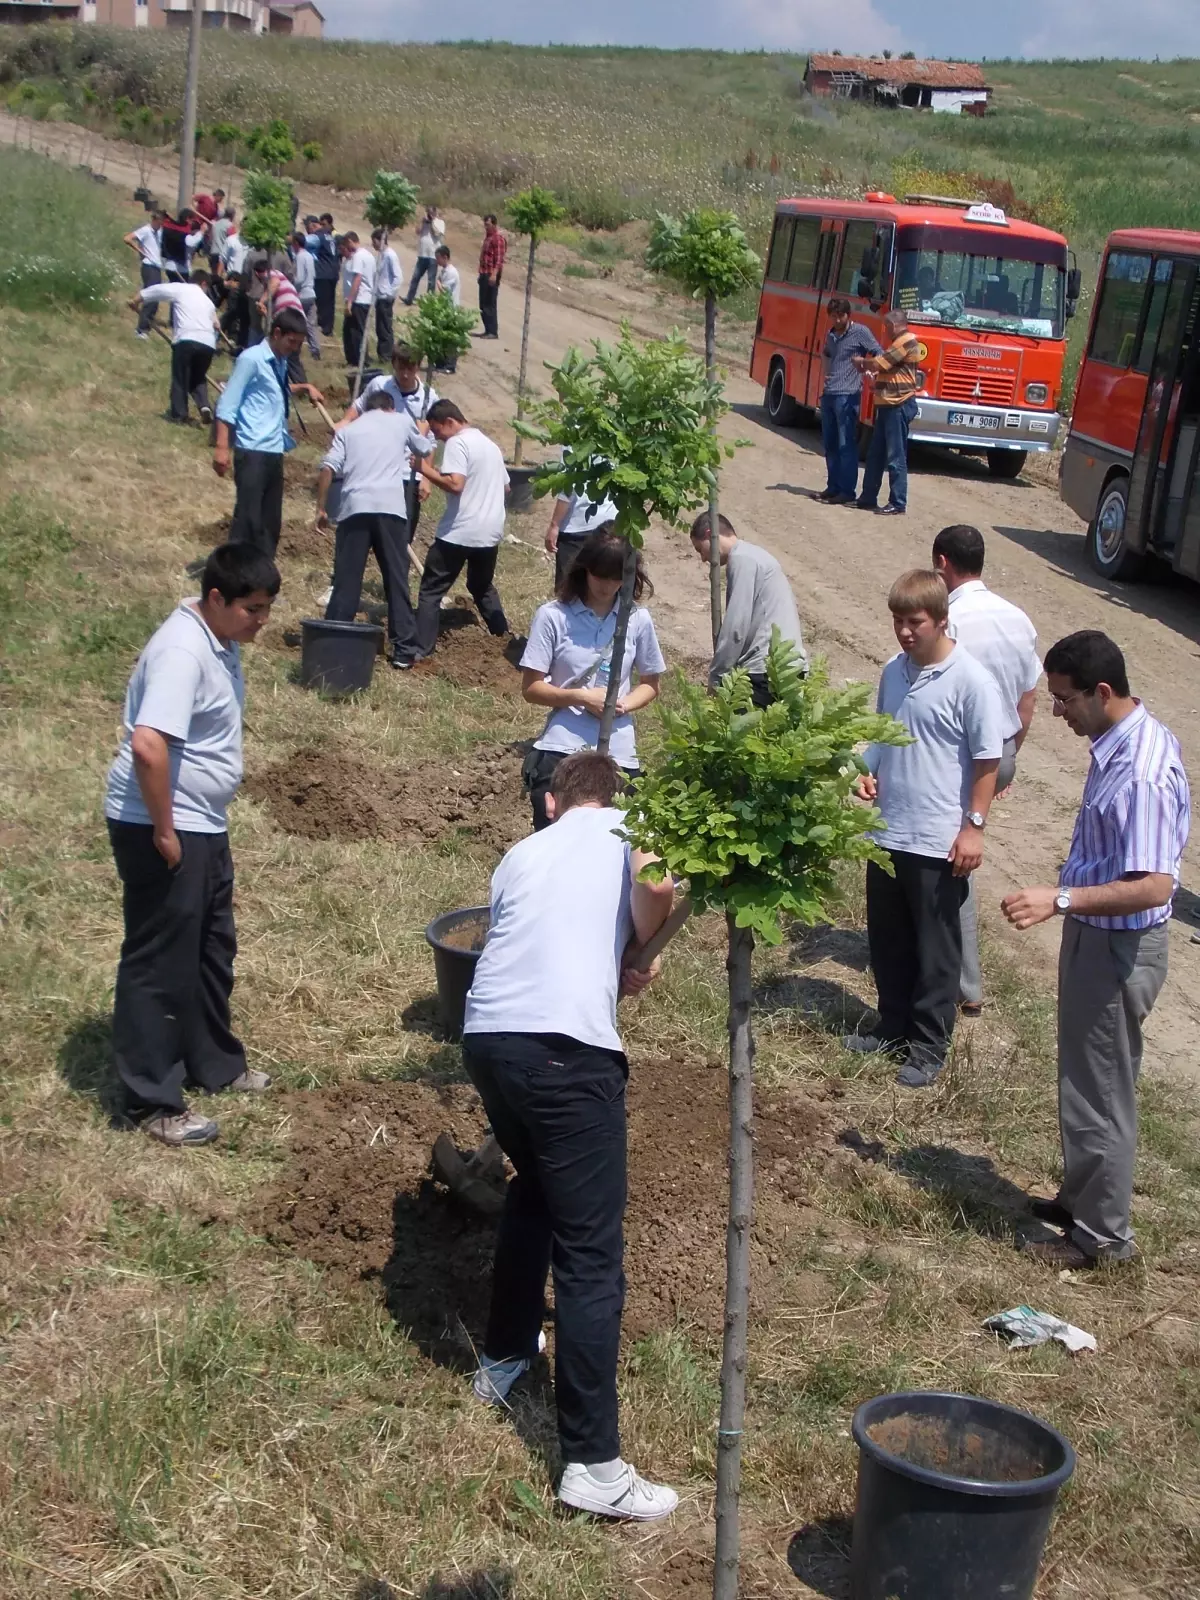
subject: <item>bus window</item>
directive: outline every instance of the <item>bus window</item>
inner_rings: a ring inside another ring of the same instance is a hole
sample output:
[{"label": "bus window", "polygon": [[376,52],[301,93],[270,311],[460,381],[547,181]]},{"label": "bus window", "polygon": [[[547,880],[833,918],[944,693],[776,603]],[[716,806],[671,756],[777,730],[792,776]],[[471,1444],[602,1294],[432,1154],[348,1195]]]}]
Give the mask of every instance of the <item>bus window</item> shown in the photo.
[{"label": "bus window", "polygon": [[920,249],[906,248],[902,237],[898,257],[895,302],[912,322],[930,322],[966,328],[1012,332],[1033,337],[1059,338],[1063,332],[1065,271],[1056,263],[1001,255],[939,248],[926,228]]},{"label": "bus window", "polygon": [[796,218],[795,233],[787,279],[790,284],[806,288],[812,283],[821,225],[817,217],[800,216]]},{"label": "bus window", "polygon": [[776,220],[770,249],[766,277],[771,280],[781,281],[785,278],[793,234],[794,218],[790,216],[778,216]]},{"label": "bus window", "polygon": [[1151,261],[1149,255],[1113,251],[1108,257],[1088,355],[1095,361],[1122,368],[1130,367],[1150,274]]},{"label": "bus window", "polygon": [[1148,374],[1153,361],[1163,320],[1172,274],[1173,262],[1167,258],[1155,261],[1146,319],[1136,357],[1133,362],[1134,369],[1143,374]]},{"label": "bus window", "polygon": [[880,257],[877,246],[876,225],[872,222],[851,222],[846,227],[841,266],[837,282],[838,294],[872,299],[877,297],[876,289],[880,273]]}]

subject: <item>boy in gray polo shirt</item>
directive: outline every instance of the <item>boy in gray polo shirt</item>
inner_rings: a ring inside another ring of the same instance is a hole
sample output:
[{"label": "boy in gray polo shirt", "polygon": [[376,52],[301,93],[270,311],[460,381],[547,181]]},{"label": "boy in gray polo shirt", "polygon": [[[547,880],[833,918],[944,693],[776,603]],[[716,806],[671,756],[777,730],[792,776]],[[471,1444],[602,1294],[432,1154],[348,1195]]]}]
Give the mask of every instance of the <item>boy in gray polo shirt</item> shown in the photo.
[{"label": "boy in gray polo shirt", "polygon": [[220,545],[205,562],[199,599],[184,601],[151,638],[139,659],[127,688],[122,741],[109,773],[104,811],[122,888],[125,933],[115,987],[113,1032],[116,1068],[126,1092],[128,1114],[147,1133],[172,1147],[209,1143],[218,1136],[216,1123],[190,1110],[182,1095],[186,1083],[214,1093],[226,1088],[262,1091],[268,1075],[248,1068],[242,1044],[232,1032],[229,1002],[234,980],[233,870],[225,814],[242,778],[243,679],[238,645],[253,641],[267,620],[281,581],[272,559],[251,544]]},{"label": "boy in gray polo shirt", "polygon": [[909,1087],[927,1087],[942,1069],[954,1025],[962,954],[960,911],[969,876],[982,861],[984,832],[1003,746],[1003,707],[993,675],[947,636],[948,594],[939,574],[928,569],[905,573],[892,587],[888,602],[901,651],[883,667],[876,707],[906,725],[913,739],[907,746],[871,746],[865,757],[870,772],[859,780],[859,796],[877,803],[887,827],[877,837],[891,854],[894,876],[870,862],[866,871],[868,938],[881,1018],[877,1035],[851,1035],[842,1041],[852,1051],[887,1053],[901,1062],[897,1081]]}]

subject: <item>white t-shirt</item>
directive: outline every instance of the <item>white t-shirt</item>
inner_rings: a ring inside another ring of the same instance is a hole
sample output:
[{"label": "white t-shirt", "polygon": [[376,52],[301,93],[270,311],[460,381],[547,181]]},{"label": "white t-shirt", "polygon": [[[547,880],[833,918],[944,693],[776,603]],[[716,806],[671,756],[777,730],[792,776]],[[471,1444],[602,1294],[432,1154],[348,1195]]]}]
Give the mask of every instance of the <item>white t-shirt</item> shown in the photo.
[{"label": "white t-shirt", "polygon": [[221,247],[220,257],[227,278],[243,273],[248,247],[236,231],[231,231],[226,237]]},{"label": "white t-shirt", "polygon": [[983,580],[971,580],[950,591],[948,633],[991,673],[999,688],[1004,708],[1004,737],[1011,740],[1020,729],[1019,699],[1037,686],[1042,670],[1034,624],[1021,609],[989,590]]},{"label": "white t-shirt", "polygon": [[161,268],[163,264],[161,245],[161,230],[155,229],[152,224],[147,223],[135,231],[133,236],[140,246],[144,265]]},{"label": "white t-shirt", "polygon": [[[399,414],[407,413],[415,423],[419,422],[428,408],[425,404],[425,385],[420,382],[415,390],[407,393],[401,390],[393,374],[381,374],[366,385],[352,408],[359,417],[364,414],[367,400],[373,393],[385,392],[391,395],[395,411]],[[406,452],[404,474],[406,479],[416,476]],[[432,406],[439,398],[436,390],[429,385],[428,406]]]},{"label": "white t-shirt", "polygon": [[217,343],[214,306],[206,291],[200,285],[189,283],[169,283],[144,287],[140,292],[142,300],[147,303],[170,302],[174,342],[189,341],[215,350]]},{"label": "white t-shirt", "polygon": [[[543,604],[534,615],[520,667],[538,671],[554,686],[607,688],[618,609],[617,605],[602,619],[580,600],[564,602],[557,599]],[[642,676],[661,674],[667,669],[649,611],[636,606],[630,615],[619,694],[629,694],[634,669]],[[553,708],[535,745],[537,749],[567,753],[596,747],[599,735],[599,719],[581,707]],[[615,718],[609,753],[622,768],[638,769],[633,715]]]},{"label": "white t-shirt", "polygon": [[361,282],[353,304],[370,306],[373,300],[376,271],[375,257],[371,251],[360,245],[344,263],[342,278],[343,300],[348,301],[355,278],[361,275]]},{"label": "white t-shirt", "polygon": [[455,306],[461,306],[461,279],[459,271],[452,263],[448,263],[438,268],[437,279],[438,289],[449,294]]},{"label": "white t-shirt", "polygon": [[623,814],[613,808],[573,807],[549,827],[522,840],[507,852],[492,877],[490,930],[466,1002],[464,1034],[507,1032],[561,1034],[585,1044],[616,1051],[622,1050],[616,1022],[620,960],[632,934],[630,847],[613,831],[623,825]]},{"label": "white t-shirt", "polygon": [[478,428],[466,427],[445,442],[440,470],[444,474],[463,474],[467,480],[460,495],[446,494],[446,506],[435,536],[445,542],[469,548],[487,548],[498,544],[503,536],[505,517],[505,494],[509,481],[501,449]]},{"label": "white t-shirt", "polygon": [[123,714],[123,736],[108,777],[104,815],[112,820],[146,825],[152,823],[134,771],[131,743],[134,727],[145,724],[167,738],[174,825],[178,831],[214,834],[227,831],[226,811],[241,782],[244,684],[238,644],[222,645],[195,608],[196,601],[184,601],[158,629],[144,648],[129,682]]},{"label": "white t-shirt", "polygon": [[377,274],[374,293],[377,299],[395,300],[401,284],[402,272],[401,264],[396,251],[390,245],[380,253],[377,263]]},{"label": "white t-shirt", "polygon": [[418,228],[417,252],[419,257],[428,259],[434,257],[445,236],[445,224],[441,218],[436,218],[431,221],[423,218]]}]

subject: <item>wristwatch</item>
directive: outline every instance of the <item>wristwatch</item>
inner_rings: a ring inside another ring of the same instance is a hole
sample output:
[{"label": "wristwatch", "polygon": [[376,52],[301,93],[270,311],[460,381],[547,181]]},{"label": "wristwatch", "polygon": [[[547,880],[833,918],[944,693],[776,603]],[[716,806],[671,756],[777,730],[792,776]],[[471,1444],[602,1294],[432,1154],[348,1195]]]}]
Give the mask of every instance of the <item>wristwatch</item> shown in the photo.
[{"label": "wristwatch", "polygon": [[982,831],[986,825],[986,819],[983,813],[972,811],[966,814],[966,820],[970,825]]},{"label": "wristwatch", "polygon": [[1072,905],[1070,889],[1059,889],[1054,898],[1054,907],[1056,914],[1065,915],[1070,912]]}]

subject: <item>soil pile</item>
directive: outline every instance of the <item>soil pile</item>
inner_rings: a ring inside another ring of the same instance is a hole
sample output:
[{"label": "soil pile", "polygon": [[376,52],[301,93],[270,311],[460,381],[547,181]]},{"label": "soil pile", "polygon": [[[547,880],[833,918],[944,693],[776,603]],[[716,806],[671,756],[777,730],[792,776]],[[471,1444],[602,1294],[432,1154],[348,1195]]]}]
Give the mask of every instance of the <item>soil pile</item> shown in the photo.
[{"label": "soil pile", "polygon": [[460,687],[516,694],[520,688],[519,661],[526,641],[514,637],[502,638],[491,635],[477,619],[473,606],[466,596],[456,596],[454,605],[441,612],[439,637],[436,653],[417,664],[413,670],[418,676],[443,676]]}]

